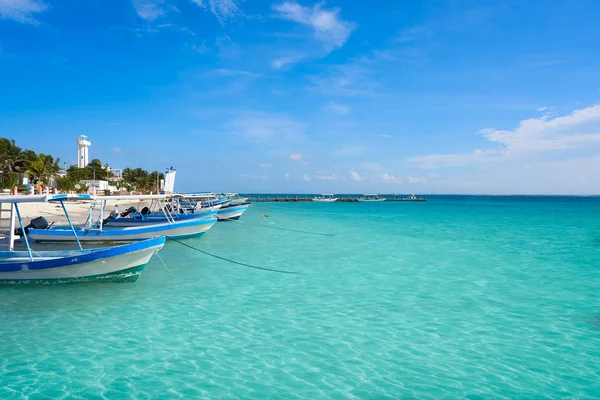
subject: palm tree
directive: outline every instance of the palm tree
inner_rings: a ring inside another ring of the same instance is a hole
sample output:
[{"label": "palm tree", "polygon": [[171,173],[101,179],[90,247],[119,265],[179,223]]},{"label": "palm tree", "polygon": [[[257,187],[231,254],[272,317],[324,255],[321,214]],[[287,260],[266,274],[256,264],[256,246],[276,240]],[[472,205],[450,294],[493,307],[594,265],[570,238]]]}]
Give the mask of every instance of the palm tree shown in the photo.
[{"label": "palm tree", "polygon": [[44,184],[48,184],[51,178],[59,172],[60,168],[59,164],[60,160],[58,157],[55,161],[52,156],[40,153],[37,158],[29,162],[29,165],[26,172],[34,177],[34,180],[41,180]]},{"label": "palm tree", "polygon": [[0,170],[6,173],[21,172],[26,168],[27,161],[23,154],[21,150],[16,144],[14,140],[5,138],[0,138]]}]

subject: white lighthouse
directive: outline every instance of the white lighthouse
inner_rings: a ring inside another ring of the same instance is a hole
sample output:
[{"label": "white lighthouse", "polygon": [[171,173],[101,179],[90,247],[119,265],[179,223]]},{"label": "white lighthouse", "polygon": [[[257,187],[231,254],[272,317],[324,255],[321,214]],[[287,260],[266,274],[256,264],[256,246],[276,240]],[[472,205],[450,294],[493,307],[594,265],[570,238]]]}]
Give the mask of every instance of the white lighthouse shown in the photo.
[{"label": "white lighthouse", "polygon": [[83,135],[80,135],[76,143],[78,147],[78,168],[84,168],[89,164],[88,149],[90,145],[91,147],[91,142],[87,140],[87,136]]}]

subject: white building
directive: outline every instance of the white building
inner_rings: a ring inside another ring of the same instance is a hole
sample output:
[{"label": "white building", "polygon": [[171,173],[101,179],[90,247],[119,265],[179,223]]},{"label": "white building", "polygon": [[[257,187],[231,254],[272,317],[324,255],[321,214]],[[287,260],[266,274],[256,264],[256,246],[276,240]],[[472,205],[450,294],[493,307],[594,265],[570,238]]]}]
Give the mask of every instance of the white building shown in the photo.
[{"label": "white building", "polygon": [[87,141],[87,136],[83,135],[80,135],[76,143],[78,147],[78,168],[84,168],[88,165],[89,161],[89,154],[88,150],[91,145],[91,141]]}]

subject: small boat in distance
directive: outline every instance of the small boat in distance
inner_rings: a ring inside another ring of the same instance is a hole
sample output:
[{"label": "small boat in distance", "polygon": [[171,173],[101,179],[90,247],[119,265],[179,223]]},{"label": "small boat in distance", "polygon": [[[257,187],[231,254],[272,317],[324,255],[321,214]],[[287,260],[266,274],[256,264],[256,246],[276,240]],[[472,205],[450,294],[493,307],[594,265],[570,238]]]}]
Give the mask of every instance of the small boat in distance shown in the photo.
[{"label": "small boat in distance", "polygon": [[325,202],[329,203],[334,202],[338,200],[339,199],[335,197],[334,194],[321,194],[321,196],[314,197],[312,200],[312,201],[319,202]]},{"label": "small boat in distance", "polygon": [[382,197],[376,194],[364,194],[363,197],[356,199],[360,202],[381,202],[386,200],[386,198],[384,197]]},{"label": "small boat in distance", "polygon": [[[113,282],[131,282],[136,281],[148,262],[165,244],[165,237],[163,236],[118,246],[90,249],[83,249],[63,202],[69,200],[72,195],[62,195],[60,202],[76,242],[77,248],[69,250],[46,250],[39,248],[32,248],[27,236],[28,227],[23,224],[18,204],[29,202],[47,203],[49,197],[45,195],[0,196],[0,203],[11,204],[10,231],[1,238],[0,243],[5,245],[6,250],[0,252],[0,284],[35,284],[108,281]],[[15,250],[15,242],[18,238],[25,243],[26,251]],[[15,219],[18,221],[20,228],[17,233]]]},{"label": "small boat in distance", "polygon": [[245,204],[250,202],[248,197],[242,197],[237,193],[223,193],[226,198],[231,200],[231,205],[236,205]]}]

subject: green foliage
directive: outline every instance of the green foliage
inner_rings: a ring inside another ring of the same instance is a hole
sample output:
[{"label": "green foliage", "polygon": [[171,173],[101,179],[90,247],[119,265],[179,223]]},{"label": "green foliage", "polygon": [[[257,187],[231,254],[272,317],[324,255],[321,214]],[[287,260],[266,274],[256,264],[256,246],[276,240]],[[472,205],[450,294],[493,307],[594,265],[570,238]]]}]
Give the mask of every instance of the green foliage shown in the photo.
[{"label": "green foliage", "polygon": [[12,189],[13,187],[17,185],[18,179],[18,174],[14,172],[4,172],[0,174],[0,189]]},{"label": "green foliage", "polygon": [[164,174],[156,171],[149,173],[141,168],[132,169],[127,167],[123,172],[123,183],[136,190],[146,192],[152,192],[157,193],[160,189],[160,180],[164,178]]},{"label": "green foliage", "polygon": [[0,171],[5,173],[22,172],[27,168],[28,161],[25,157],[24,153],[16,144],[14,140],[5,138],[0,138]]},{"label": "green foliage", "polygon": [[[0,137],[0,188],[13,188],[19,179],[17,173],[26,173],[33,182],[38,181],[48,185],[52,178],[56,179],[57,189],[64,191],[88,191],[89,187],[79,182],[86,180],[107,180],[112,177],[107,164],[103,164],[99,159],[92,159],[84,169],[73,165],[67,169],[64,176],[57,176],[60,171],[59,159],[42,153],[38,154],[31,150],[23,150],[17,146],[14,140]],[[159,192],[159,181],[164,179],[164,175],[157,171],[151,173],[141,168],[126,168],[123,172],[122,179],[116,182],[117,188],[128,191]]]},{"label": "green foliage", "polygon": [[57,174],[60,170],[59,163],[60,161],[57,157],[56,161],[52,156],[41,153],[34,159],[29,161],[26,173],[28,173],[32,179],[34,181],[38,180],[45,184],[48,184],[50,179]]}]

